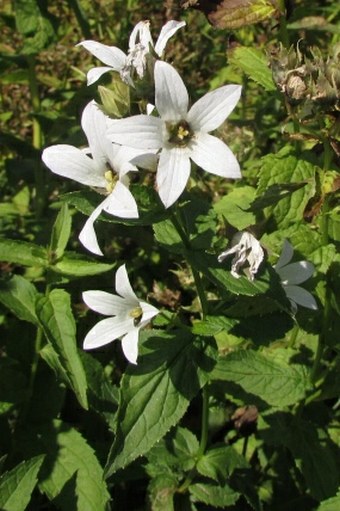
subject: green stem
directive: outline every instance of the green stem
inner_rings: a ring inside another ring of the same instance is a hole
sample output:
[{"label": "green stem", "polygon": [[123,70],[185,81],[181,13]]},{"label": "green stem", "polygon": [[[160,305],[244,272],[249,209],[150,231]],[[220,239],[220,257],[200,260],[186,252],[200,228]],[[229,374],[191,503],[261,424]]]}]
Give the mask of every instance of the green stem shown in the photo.
[{"label": "green stem", "polygon": [[319,376],[321,363],[322,359],[326,346],[326,337],[329,325],[331,309],[330,300],[330,291],[329,286],[326,286],[326,290],[325,303],[323,315],[323,327],[318,339],[318,343],[315,357],[310,377],[312,384],[315,385]]},{"label": "green stem", "polygon": [[90,26],[87,20],[87,18],[78,1],[79,0],[67,0],[67,2],[71,10],[73,10],[83,35],[86,39],[91,39],[92,35],[91,34]]},{"label": "green stem", "polygon": [[287,28],[287,21],[286,16],[287,16],[285,4],[284,0],[280,0],[278,1],[279,5],[279,9],[281,12],[281,14],[279,22],[279,38],[284,47],[289,48],[290,43],[289,38],[289,36]]},{"label": "green stem", "polygon": [[299,331],[299,325],[297,324],[295,324],[292,331],[288,344],[289,349],[290,348],[294,348],[296,339]]},{"label": "green stem", "polygon": [[201,457],[204,453],[206,449],[208,440],[208,436],[209,414],[209,394],[208,390],[207,385],[202,389],[202,410],[201,431],[201,435],[200,444],[198,452],[198,457]]}]

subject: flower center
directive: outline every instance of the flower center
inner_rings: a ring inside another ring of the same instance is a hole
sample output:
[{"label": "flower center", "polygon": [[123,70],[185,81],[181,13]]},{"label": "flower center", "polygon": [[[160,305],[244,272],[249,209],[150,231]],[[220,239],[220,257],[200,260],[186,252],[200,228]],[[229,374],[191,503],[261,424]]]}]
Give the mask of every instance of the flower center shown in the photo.
[{"label": "flower center", "polygon": [[107,182],[106,187],[107,192],[110,193],[112,192],[118,180],[118,175],[111,170],[107,170],[104,175],[105,178]]},{"label": "flower center", "polygon": [[134,321],[134,326],[138,326],[141,320],[143,315],[143,311],[141,307],[137,307],[133,309],[132,309],[129,314],[133,319]]},{"label": "flower center", "polygon": [[186,146],[192,138],[194,134],[188,122],[184,120],[182,120],[177,123],[167,123],[167,128],[169,135],[168,142],[177,146],[182,147]]}]

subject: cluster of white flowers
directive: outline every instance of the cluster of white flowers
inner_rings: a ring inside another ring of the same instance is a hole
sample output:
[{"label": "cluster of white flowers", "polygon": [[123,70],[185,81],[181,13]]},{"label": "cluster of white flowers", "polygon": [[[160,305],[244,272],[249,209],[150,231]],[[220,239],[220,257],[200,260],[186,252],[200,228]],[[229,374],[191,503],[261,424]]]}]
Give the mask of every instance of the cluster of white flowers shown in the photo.
[{"label": "cluster of white flowers", "polygon": [[[90,40],[78,43],[105,65],[93,68],[87,74],[87,85],[95,83],[103,74],[112,71],[119,73],[121,80],[137,94],[139,82],[154,84],[155,105],[148,105],[145,113],[122,119],[113,119],[103,112],[102,106],[91,100],[82,113],[81,124],[89,146],[81,149],[67,144],[58,144],[45,149],[41,158],[52,172],[93,188],[105,197],[89,217],[79,235],[80,242],[91,252],[97,255],[103,255],[93,225],[102,212],[126,219],[137,219],[139,215],[137,203],[129,188],[129,172],[138,172],[139,168],[156,169],[156,189],[165,208],[171,207],[184,191],[190,176],[191,161],[209,173],[226,178],[241,178],[241,173],[237,159],[225,143],[209,133],[218,128],[234,109],[241,95],[241,87],[237,85],[226,85],[206,94],[190,107],[188,92],[178,72],[170,64],[160,60],[168,41],[185,23],[172,20],[164,25],[155,44],[150,33],[149,21],[140,21],[131,33],[127,55],[117,47],[109,46]],[[124,264],[116,272],[116,296],[100,291],[88,291],[83,294],[84,301],[92,310],[111,317],[101,321],[91,329],[84,341],[84,349],[90,349],[104,345],[117,338],[121,338],[123,351],[129,362],[137,363],[139,330],[144,326],[158,313],[158,309],[138,300],[131,287]],[[220,255],[219,261],[233,253],[232,274],[237,278],[244,263],[248,262],[247,275],[253,281],[264,255],[260,244],[248,233],[241,233],[233,240],[232,248]],[[294,298],[296,290],[286,274],[281,259],[275,269],[283,274],[282,282],[290,299],[306,306],[306,295],[300,295],[300,301]]]}]

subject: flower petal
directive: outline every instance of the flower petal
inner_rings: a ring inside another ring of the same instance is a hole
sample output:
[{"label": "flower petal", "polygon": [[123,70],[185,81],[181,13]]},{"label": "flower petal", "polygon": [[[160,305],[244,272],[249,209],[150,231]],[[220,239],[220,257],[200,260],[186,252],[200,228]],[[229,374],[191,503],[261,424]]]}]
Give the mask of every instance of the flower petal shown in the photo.
[{"label": "flower petal", "polygon": [[139,307],[139,301],[132,288],[127,273],[125,263],[117,269],[115,280],[115,284],[116,292],[131,303],[132,307]]},{"label": "flower petal", "polygon": [[138,218],[139,216],[137,205],[135,200],[133,196],[127,187],[119,181],[115,184],[115,187],[111,193],[108,197],[103,208],[102,209],[109,214],[122,218]]},{"label": "flower petal", "polygon": [[76,45],[83,47],[98,59],[106,65],[119,72],[123,67],[126,60],[126,56],[123,51],[116,47],[112,46],[105,45],[96,41],[90,40],[85,40]]},{"label": "flower petal", "polygon": [[114,317],[110,317],[100,321],[89,331],[84,340],[83,347],[85,349],[93,349],[107,344],[127,333],[135,328],[133,322],[133,318],[122,318],[119,316]]},{"label": "flower petal", "polygon": [[292,245],[285,239],[280,257],[275,266],[274,265],[275,270],[279,273],[278,270],[283,267],[287,265],[289,263],[293,256],[294,250]]},{"label": "flower petal", "polygon": [[162,145],[162,121],[158,118],[153,117],[146,115],[137,115],[125,119],[113,120],[108,124],[107,135],[110,140],[116,143],[145,150],[146,153],[148,149],[159,149]]},{"label": "flower petal", "polygon": [[161,153],[156,178],[159,196],[166,208],[170,207],[178,198],[182,193],[186,185],[190,175],[190,161],[187,149],[175,148],[170,149],[163,149]]},{"label": "flower petal", "polygon": [[197,133],[192,146],[192,151],[190,156],[195,163],[206,171],[219,176],[227,178],[241,178],[240,166],[235,156],[226,144],[217,138],[206,133]]},{"label": "flower petal", "polygon": [[96,82],[102,75],[110,71],[113,71],[113,68],[105,66],[101,66],[90,69],[87,74],[87,85],[89,86]]},{"label": "flower petal", "polygon": [[140,307],[142,308],[143,314],[141,321],[139,326],[143,327],[149,323],[152,318],[156,316],[159,312],[159,310],[155,307],[145,302],[140,302]]},{"label": "flower petal", "polygon": [[187,115],[187,120],[191,126],[195,131],[200,131],[209,132],[219,127],[225,120],[235,107],[241,95],[241,86],[237,85],[226,85],[206,94],[193,105]]},{"label": "flower petal", "polygon": [[148,20],[144,20],[137,23],[132,31],[130,35],[129,42],[129,51],[133,50],[135,46],[139,43],[147,49],[148,49],[150,42],[153,47],[153,42],[150,31],[150,23]]},{"label": "flower petal", "polygon": [[175,33],[178,29],[186,25],[185,21],[179,22],[174,20],[170,20],[162,27],[161,31],[157,40],[154,48],[156,53],[161,57],[168,41]]},{"label": "flower petal", "polygon": [[138,352],[139,328],[140,327],[136,327],[126,334],[122,339],[122,349],[125,356],[130,363],[135,364],[137,363]]},{"label": "flower petal", "polygon": [[101,213],[106,203],[110,197],[106,197],[100,204],[91,214],[85,223],[78,237],[80,241],[86,249],[95,254],[103,256],[103,253],[100,248],[98,243],[97,238],[94,227],[94,223]]},{"label": "flower petal", "polygon": [[106,292],[98,290],[92,290],[83,292],[82,296],[83,300],[88,307],[94,311],[104,315],[111,316],[123,315],[127,313],[130,309],[127,305],[125,299],[119,296]]},{"label": "flower petal", "polygon": [[313,264],[307,261],[300,261],[298,262],[289,264],[282,268],[278,271],[276,270],[280,277],[282,281],[287,283],[287,285],[294,285],[299,284],[305,281],[310,278],[313,274],[315,269]]},{"label": "flower petal", "polygon": [[112,143],[107,139],[106,134],[107,127],[106,116],[100,109],[98,104],[94,101],[90,101],[86,106],[82,113],[81,124],[82,128],[86,135],[93,160],[102,162],[103,170],[108,157],[112,151]]},{"label": "flower petal", "polygon": [[82,184],[101,188],[106,186],[106,182],[102,171],[96,163],[81,150],[70,145],[62,144],[51,146],[45,149],[42,154],[42,159],[46,166],[53,172],[58,175],[72,179]]},{"label": "flower petal", "polygon": [[154,76],[155,78],[155,102],[157,109],[163,120],[167,121],[178,121],[186,118],[189,100],[186,88],[182,79],[178,73],[170,64],[158,60],[155,64]]},{"label": "flower petal", "polygon": [[300,305],[313,310],[317,310],[318,308],[317,304],[312,294],[300,286],[295,286],[287,285],[283,286],[286,294],[288,298],[299,305]]}]

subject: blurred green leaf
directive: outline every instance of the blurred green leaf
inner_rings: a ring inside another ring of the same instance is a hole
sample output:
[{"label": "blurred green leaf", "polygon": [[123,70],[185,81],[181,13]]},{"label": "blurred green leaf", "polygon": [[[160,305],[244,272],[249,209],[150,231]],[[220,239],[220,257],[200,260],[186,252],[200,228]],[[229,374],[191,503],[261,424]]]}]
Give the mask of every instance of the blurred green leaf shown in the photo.
[{"label": "blurred green leaf", "polygon": [[40,298],[37,302],[36,309],[39,320],[46,336],[59,358],[60,362],[66,373],[71,385],[72,390],[74,391],[81,406],[86,409],[88,408],[86,375],[80,358],[78,353],[76,339],[76,327],[71,308],[69,294],[60,289],[55,289],[46,297]]},{"label": "blurred green leaf", "polygon": [[189,486],[189,491],[192,497],[194,502],[203,502],[203,503],[211,506],[225,509],[230,506],[232,506],[239,500],[240,494],[232,489],[226,484],[218,486],[217,484],[209,483],[194,483]]},{"label": "blurred green leaf", "polygon": [[320,503],[320,505],[317,509],[317,511],[338,511],[340,507],[340,491],[338,491],[337,495]]},{"label": "blurred green leaf", "polygon": [[244,73],[251,79],[258,83],[268,92],[276,91],[276,85],[275,85],[272,77],[272,73],[269,67],[269,60],[263,51],[257,48],[253,47],[237,46],[230,54],[229,59],[229,63],[236,68],[241,68]]},{"label": "blurred green leaf", "polygon": [[242,230],[256,223],[256,216],[251,212],[246,210],[250,210],[250,206],[255,196],[256,191],[253,187],[247,186],[236,188],[219,200],[214,206],[216,213],[223,215],[227,222],[238,230]]},{"label": "blurred green leaf", "polygon": [[102,263],[98,261],[92,260],[81,255],[76,253],[69,252],[65,252],[61,260],[51,266],[50,265],[50,269],[57,273],[70,277],[83,277],[97,275],[109,271],[116,265],[114,264]]},{"label": "blurred green leaf", "polygon": [[199,460],[196,467],[198,472],[202,475],[210,478],[217,482],[223,483],[233,473],[235,469],[239,469],[250,468],[250,466],[246,459],[231,446],[224,446],[222,447],[213,447],[207,450]]},{"label": "blurred green leaf", "polygon": [[24,401],[27,391],[27,379],[21,371],[20,365],[14,360],[7,357],[2,357],[0,360],[0,415],[9,411],[16,405]]},{"label": "blurred green leaf", "polygon": [[26,266],[37,266],[46,267],[48,263],[47,254],[47,250],[40,246],[24,241],[0,239],[0,261],[4,261]]},{"label": "blurred green leaf", "polygon": [[25,511],[30,501],[32,492],[37,484],[37,476],[41,466],[45,457],[44,455],[39,455],[29,460],[24,461],[11,470],[3,474],[0,478],[0,503],[1,511]]},{"label": "blurred green leaf", "polygon": [[34,324],[38,324],[38,322],[35,310],[35,303],[38,293],[34,285],[20,275],[12,275],[10,279],[2,281],[0,281],[0,302],[4,305],[21,320],[28,321]]},{"label": "blurred green leaf", "polygon": [[52,260],[59,260],[63,255],[71,233],[71,228],[72,220],[67,204],[63,204],[58,214],[55,222],[52,228],[50,247],[50,251]]}]

